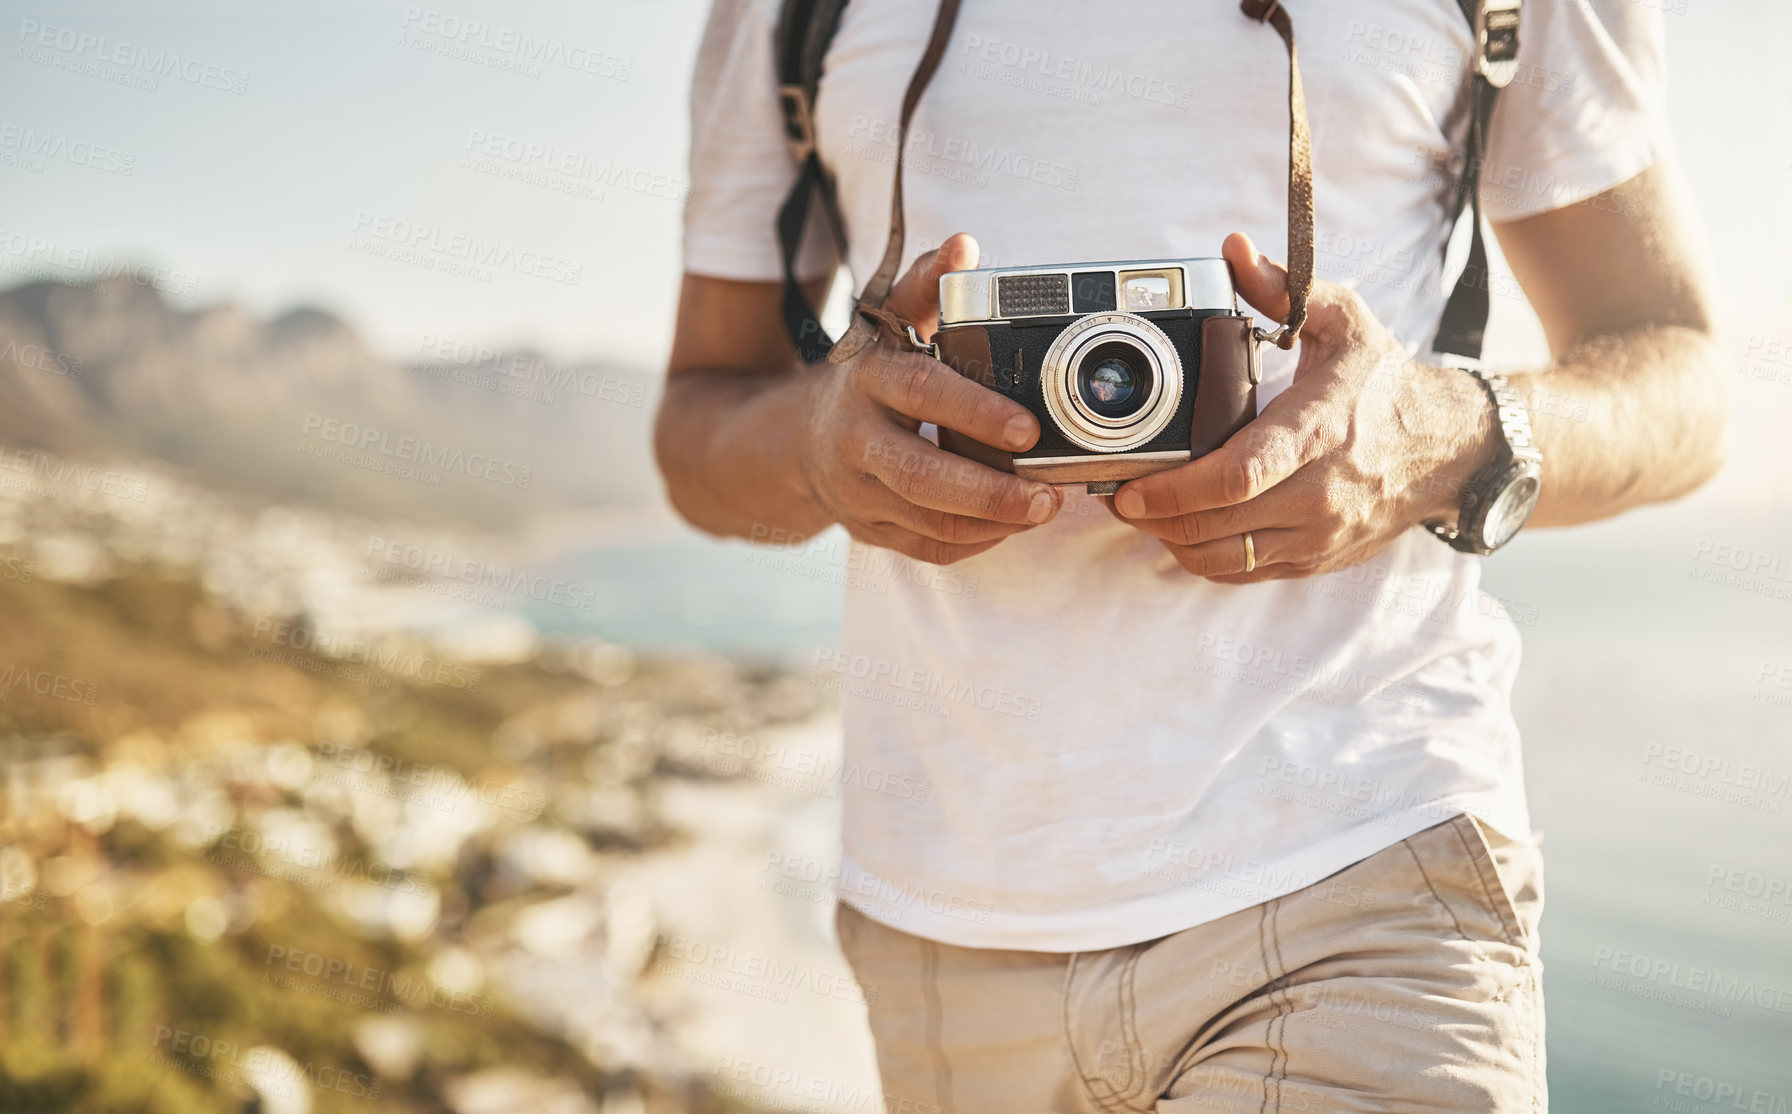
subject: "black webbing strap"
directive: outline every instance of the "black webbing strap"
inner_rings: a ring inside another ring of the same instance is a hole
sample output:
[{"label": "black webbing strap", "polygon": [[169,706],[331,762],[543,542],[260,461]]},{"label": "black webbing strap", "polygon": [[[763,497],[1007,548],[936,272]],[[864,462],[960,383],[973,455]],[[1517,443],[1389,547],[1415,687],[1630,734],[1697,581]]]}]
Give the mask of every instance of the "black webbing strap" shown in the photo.
[{"label": "black webbing strap", "polygon": [[816,150],[813,112],[826,51],[838,27],[847,0],[784,0],[775,36],[780,104],[786,138],[799,167],[798,176],[777,215],[777,232],[783,261],[784,287],[781,310],[785,326],[801,358],[809,364],[823,360],[834,343],[821,326],[816,309],[810,305],[797,279],[796,265],[813,198],[819,197],[837,243],[844,252],[844,239],[831,183],[822,167]]},{"label": "black webbing strap", "polygon": [[[816,152],[813,111],[824,59],[848,0],[784,0],[776,35],[779,95],[786,137],[799,166],[799,174],[777,216],[777,229],[785,274],[781,316],[800,357],[810,364],[825,359],[834,344],[802,290],[794,270],[813,200],[818,194],[837,243],[844,254],[845,238],[832,188]],[[1514,76],[1518,46],[1518,19],[1521,0],[1457,0],[1470,22],[1475,41],[1467,147],[1451,227],[1457,224],[1465,207],[1470,210],[1472,222],[1469,256],[1446,303],[1432,351],[1479,360],[1490,311],[1489,279],[1479,189],[1490,119],[1500,91]],[[1278,4],[1258,2],[1267,12],[1256,19],[1277,14]]]},{"label": "black webbing strap", "polygon": [[928,41],[904,93],[895,136],[896,157],[893,166],[889,232],[881,262],[859,292],[852,324],[829,354],[830,363],[845,362],[876,341],[880,327],[901,334],[901,321],[885,305],[894,285],[907,234],[904,206],[904,159],[911,122],[920,100],[942,60],[962,0],[940,0]]},{"label": "black webbing strap", "polygon": [[1490,313],[1489,275],[1480,200],[1480,186],[1489,122],[1500,91],[1514,76],[1518,46],[1519,0],[1459,0],[1476,39],[1468,135],[1464,166],[1450,228],[1454,228],[1465,206],[1471,211],[1472,228],[1468,259],[1447,301],[1432,350],[1478,362]]}]

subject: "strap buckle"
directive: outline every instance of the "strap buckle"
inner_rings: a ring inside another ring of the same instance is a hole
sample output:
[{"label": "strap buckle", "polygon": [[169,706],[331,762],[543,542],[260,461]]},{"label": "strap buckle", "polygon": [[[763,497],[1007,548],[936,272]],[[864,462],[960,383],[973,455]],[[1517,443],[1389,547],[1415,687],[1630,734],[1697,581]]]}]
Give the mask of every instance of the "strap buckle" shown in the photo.
[{"label": "strap buckle", "polygon": [[1475,27],[1476,43],[1475,71],[1495,88],[1504,88],[1515,78],[1518,64],[1520,7],[1522,0],[1480,0]]},{"label": "strap buckle", "polygon": [[799,164],[806,162],[815,150],[815,134],[810,99],[807,90],[801,85],[785,84],[779,86],[778,94],[786,139],[792,154]]},{"label": "strap buckle", "polygon": [[1252,334],[1256,341],[1272,344],[1279,348],[1286,350],[1292,348],[1299,329],[1296,325],[1288,324],[1282,324],[1272,331],[1267,331],[1258,326],[1252,325]]},{"label": "strap buckle", "polygon": [[942,360],[941,350],[937,342],[927,342],[922,340],[914,324],[910,323],[903,323],[907,339],[914,349],[936,360]]}]

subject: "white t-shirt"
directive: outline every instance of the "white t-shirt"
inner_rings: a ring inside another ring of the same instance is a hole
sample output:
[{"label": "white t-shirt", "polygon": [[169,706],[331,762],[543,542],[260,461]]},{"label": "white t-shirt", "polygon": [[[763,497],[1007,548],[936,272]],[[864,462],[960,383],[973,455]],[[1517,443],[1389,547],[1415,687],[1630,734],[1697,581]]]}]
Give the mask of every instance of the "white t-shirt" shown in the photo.
[{"label": "white t-shirt", "polygon": [[[817,662],[845,704],[844,853],[839,895],[875,920],[952,945],[1062,952],[1108,948],[1172,933],[1306,886],[1451,815],[1471,810],[1508,835],[1528,834],[1518,738],[1508,702],[1529,607],[1503,605],[1478,589],[1480,559],[1457,554],[1417,527],[1367,564],[1326,576],[1231,587],[1191,577],[1159,545],[1078,492],[1054,521],[944,570],[879,550],[856,550],[848,568],[843,645]],[[978,0],[964,5],[942,63],[916,111],[905,176],[908,260],[960,230],[978,238],[985,266],[1213,255],[1234,229],[1285,259],[1288,58],[1278,35],[1222,2],[1107,6],[1078,0]],[[1319,278],[1352,286],[1412,353],[1429,347],[1445,297],[1439,267],[1465,128],[1470,29],[1455,0],[1285,0],[1298,37],[1313,140]],[[1660,20],[1644,5],[1531,0],[1524,6],[1520,76],[1504,93],[1491,135],[1484,205],[1493,220],[1515,219],[1600,193],[1649,167],[1663,147]],[[771,36],[777,0],[718,0],[697,66],[685,263],[691,273],[748,281],[780,278],[773,218],[796,171],[779,128]],[[818,95],[819,152],[838,185],[856,284],[873,272],[886,242],[898,106],[930,29],[936,6],[911,0],[855,0],[847,6]],[[818,223],[807,238],[806,274],[832,265],[830,238]],[[1264,402],[1287,383],[1293,356],[1267,350]]]}]

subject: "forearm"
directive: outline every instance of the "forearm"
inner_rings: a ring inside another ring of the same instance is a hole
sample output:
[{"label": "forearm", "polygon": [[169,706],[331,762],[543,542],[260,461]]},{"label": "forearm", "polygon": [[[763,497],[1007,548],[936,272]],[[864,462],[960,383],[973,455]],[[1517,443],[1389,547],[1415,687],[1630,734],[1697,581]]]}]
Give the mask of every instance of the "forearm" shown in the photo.
[{"label": "forearm", "polygon": [[1565,526],[1607,518],[1639,506],[1679,498],[1700,486],[1720,468],[1729,401],[1718,345],[1708,331],[1682,326],[1655,326],[1589,339],[1567,350],[1544,371],[1507,376],[1529,409],[1534,436],[1544,456],[1541,498],[1530,522],[1534,526]]},{"label": "forearm", "polygon": [[1549,339],[1555,363],[1543,372],[1508,377],[1526,401],[1544,460],[1540,502],[1530,521],[1534,525],[1568,525],[1605,518],[1638,506],[1684,496],[1710,478],[1720,466],[1728,408],[1728,382],[1723,367],[1701,238],[1672,158],[1663,156],[1654,167],[1588,201],[1496,227],[1503,251],[1529,297]]},{"label": "forearm", "polygon": [[656,456],[673,505],[690,523],[712,534],[765,540],[776,530],[793,537],[810,536],[832,523],[815,498],[802,469],[800,454],[809,413],[808,396],[819,373],[803,369],[760,375],[691,369],[671,374],[654,429]]},{"label": "forearm", "polygon": [[[1683,496],[1710,478],[1720,466],[1729,403],[1717,344],[1705,330],[1683,326],[1656,326],[1590,339],[1567,349],[1547,368],[1532,372],[1506,372],[1505,377],[1527,406],[1534,440],[1544,456],[1540,503],[1529,520],[1529,526],[1566,526],[1607,518],[1633,508]],[[1414,494],[1420,522],[1454,521],[1464,489],[1502,447],[1498,424],[1487,391],[1464,371],[1414,364],[1410,390],[1399,408],[1403,433],[1418,459],[1440,462]]]}]

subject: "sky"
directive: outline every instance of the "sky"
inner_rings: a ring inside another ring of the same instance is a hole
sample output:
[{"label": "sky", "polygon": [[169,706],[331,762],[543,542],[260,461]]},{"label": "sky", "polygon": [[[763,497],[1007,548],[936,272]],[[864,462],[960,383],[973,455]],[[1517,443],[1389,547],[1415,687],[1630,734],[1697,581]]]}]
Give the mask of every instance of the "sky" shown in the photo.
[{"label": "sky", "polygon": [[[403,358],[427,343],[529,344],[557,356],[659,367],[667,347],[678,277],[679,197],[686,181],[687,88],[708,0],[608,0],[499,3],[482,0],[241,0],[174,3],[0,2],[0,286],[34,272],[71,274],[119,259],[148,263],[182,306],[232,299],[265,313],[308,302],[342,313],[383,352]],[[1792,6],[1781,0],[1596,0],[1662,7],[1670,41],[1670,112],[1683,163],[1714,247],[1721,294],[1741,335],[1792,335],[1792,81],[1777,46],[1792,39]],[[508,264],[464,275],[433,272],[404,254],[406,245],[432,248],[431,260],[475,244]],[[564,62],[524,67],[506,45],[525,39],[554,44]],[[179,58],[175,74],[145,75],[132,61]],[[32,156],[47,138],[57,156]],[[466,58],[465,41],[490,45]]]},{"label": "sky", "polygon": [[[699,0],[616,0],[518,5],[465,0],[97,4],[0,4],[0,268],[0,284],[11,285],[21,267],[126,259],[151,262],[182,305],[233,299],[267,311],[310,302],[342,312],[383,350],[403,355],[428,337],[465,336],[476,342],[526,342],[565,356],[605,355],[624,363],[657,363],[670,331],[687,135],[684,109],[695,47],[707,5]],[[431,244],[447,255],[476,240],[510,263],[485,273],[443,274],[377,252]],[[524,38],[557,44],[563,62],[522,70],[507,46]],[[492,44],[479,59],[450,56],[469,25],[484,25],[469,38]],[[129,62],[173,55],[181,60],[175,74],[145,75]],[[31,159],[27,134],[73,156]],[[548,177],[557,189],[502,174]],[[154,76],[154,90],[123,79]]]}]

